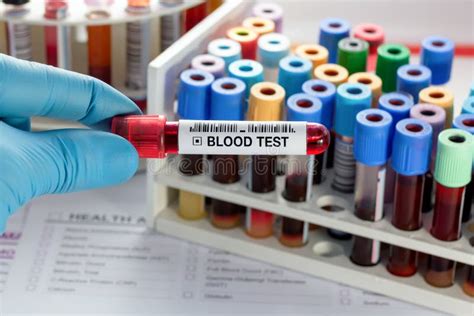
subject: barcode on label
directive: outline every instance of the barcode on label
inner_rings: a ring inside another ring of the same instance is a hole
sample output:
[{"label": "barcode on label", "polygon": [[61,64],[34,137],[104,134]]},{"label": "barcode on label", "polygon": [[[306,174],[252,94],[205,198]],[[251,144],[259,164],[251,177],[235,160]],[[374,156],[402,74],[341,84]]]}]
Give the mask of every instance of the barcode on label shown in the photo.
[{"label": "barcode on label", "polygon": [[149,55],[149,22],[131,22],[126,24],[127,34],[126,52],[127,60],[127,75],[126,84],[127,88],[136,90],[146,88],[146,80]]},{"label": "barcode on label", "polygon": [[255,133],[294,133],[296,132],[294,128],[291,124],[283,123],[249,123],[245,126],[240,126],[236,123],[224,123],[200,122],[196,122],[190,127],[189,131],[192,133]]}]

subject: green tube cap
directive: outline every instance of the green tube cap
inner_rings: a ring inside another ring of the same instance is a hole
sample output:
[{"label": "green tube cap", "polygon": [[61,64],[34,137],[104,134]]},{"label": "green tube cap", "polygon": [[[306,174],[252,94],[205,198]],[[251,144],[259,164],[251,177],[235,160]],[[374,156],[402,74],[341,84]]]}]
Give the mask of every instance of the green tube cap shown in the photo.
[{"label": "green tube cap", "polygon": [[474,142],[471,134],[465,131],[457,129],[448,129],[443,131],[439,135],[435,169],[434,176],[435,180],[446,187],[455,188],[466,186],[471,180],[471,173],[473,154]]},{"label": "green tube cap", "polygon": [[410,55],[410,51],[406,46],[397,44],[385,44],[378,47],[377,52],[378,55],[377,60],[376,69],[376,73],[382,80],[382,90],[384,93],[396,91],[397,75],[397,71],[400,66],[404,65],[409,63]]},{"label": "green tube cap", "polygon": [[338,52],[337,63],[342,66],[346,68],[350,74],[366,71],[367,57],[368,59],[369,43],[361,39],[348,37],[343,39],[339,41],[338,46]]}]

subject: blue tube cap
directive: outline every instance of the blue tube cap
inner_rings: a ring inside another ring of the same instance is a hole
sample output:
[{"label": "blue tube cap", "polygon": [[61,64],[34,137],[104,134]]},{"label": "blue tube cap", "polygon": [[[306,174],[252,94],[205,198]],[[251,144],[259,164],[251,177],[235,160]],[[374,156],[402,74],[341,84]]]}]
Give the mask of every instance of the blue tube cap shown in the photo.
[{"label": "blue tube cap", "polygon": [[263,67],[260,63],[253,60],[243,59],[232,62],[229,66],[228,72],[230,77],[238,78],[243,81],[246,85],[246,99],[249,96],[251,87],[255,84],[264,81],[263,71]]},{"label": "blue tube cap", "polygon": [[244,82],[241,79],[225,77],[215,80],[211,87],[211,95],[210,118],[212,120],[242,120],[244,115],[244,108],[245,86]]},{"label": "blue tube cap", "polygon": [[467,98],[463,104],[461,111],[461,113],[466,114],[474,114],[474,96]]},{"label": "blue tube cap", "polygon": [[310,95],[318,98],[322,103],[322,107],[321,122],[327,129],[332,129],[333,125],[333,120],[335,103],[336,95],[336,86],[332,83],[325,81],[317,79],[313,79],[305,82],[302,87],[303,92]]},{"label": "blue tube cap", "polygon": [[322,102],[317,98],[313,96],[309,95],[305,93],[298,93],[291,96],[287,101],[287,121],[302,121],[319,123],[321,122]]},{"label": "blue tube cap", "polygon": [[280,60],[279,65],[278,82],[286,91],[286,96],[288,97],[296,93],[302,92],[301,91],[303,83],[311,78],[312,63],[306,59],[295,56],[287,56]]},{"label": "blue tube cap", "polygon": [[432,74],[430,69],[423,65],[407,64],[409,65],[404,65],[398,68],[397,73],[397,91],[405,92],[409,94],[413,97],[414,103],[417,103],[418,101],[419,92],[423,89],[430,86]]},{"label": "blue tube cap", "polygon": [[329,54],[328,63],[336,63],[337,60],[338,44],[339,41],[344,38],[349,37],[351,27],[349,22],[343,19],[337,18],[326,18],[320,22],[319,44],[327,48]]},{"label": "blue tube cap", "polygon": [[393,92],[382,95],[379,99],[379,108],[389,112],[392,116],[395,125],[401,120],[410,116],[410,109],[414,106],[413,97],[407,93],[401,92]]},{"label": "blue tube cap", "polygon": [[354,137],[354,156],[357,161],[369,166],[379,166],[384,164],[387,162],[389,155],[389,144],[390,130],[392,122],[392,117],[388,112],[378,109],[367,109],[357,113]]},{"label": "blue tube cap", "polygon": [[258,40],[258,55],[260,61],[264,67],[273,68],[278,68],[280,60],[288,55],[290,51],[290,41],[287,36],[277,33],[271,33],[260,36]]},{"label": "blue tube cap", "polygon": [[474,114],[462,114],[458,116],[457,116],[453,122],[453,127],[455,128],[462,129],[474,135]]},{"label": "blue tube cap", "polygon": [[210,88],[212,83],[215,79],[213,75],[205,71],[194,69],[187,69],[180,74],[180,84],[178,96],[178,113],[181,118],[186,119],[204,120],[209,118],[210,96]]},{"label": "blue tube cap", "polygon": [[421,64],[427,66],[432,72],[432,83],[438,85],[447,83],[450,79],[452,64],[454,56],[454,42],[446,38],[438,36],[432,36],[425,38],[422,42],[422,46],[420,60]]},{"label": "blue tube cap", "polygon": [[430,158],[432,142],[432,128],[430,124],[419,119],[410,118],[408,119],[404,119],[397,123],[393,142],[392,159],[392,167],[397,173],[408,176],[419,175],[424,174],[428,171],[430,163]]},{"label": "blue tube cap", "polygon": [[370,88],[364,84],[356,83],[344,83],[337,87],[335,112],[334,123],[334,129],[337,134],[348,137],[353,137],[356,120],[356,115],[361,111],[370,108],[372,95]]}]

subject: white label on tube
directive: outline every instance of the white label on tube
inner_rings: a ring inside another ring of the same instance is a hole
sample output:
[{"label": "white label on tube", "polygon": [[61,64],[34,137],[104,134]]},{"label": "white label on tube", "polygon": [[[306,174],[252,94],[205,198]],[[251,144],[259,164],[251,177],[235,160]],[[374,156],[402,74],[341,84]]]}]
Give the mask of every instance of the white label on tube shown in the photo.
[{"label": "white label on tube", "polygon": [[249,155],[306,155],[307,146],[306,131],[306,122],[295,122],[271,121],[265,122],[243,121],[209,121],[179,120],[179,154],[209,154],[213,155],[226,154]]},{"label": "white label on tube", "polygon": [[386,168],[381,168],[378,173],[377,186],[376,198],[375,211],[374,221],[378,221],[382,219],[383,218],[384,196],[385,190],[386,172]]}]

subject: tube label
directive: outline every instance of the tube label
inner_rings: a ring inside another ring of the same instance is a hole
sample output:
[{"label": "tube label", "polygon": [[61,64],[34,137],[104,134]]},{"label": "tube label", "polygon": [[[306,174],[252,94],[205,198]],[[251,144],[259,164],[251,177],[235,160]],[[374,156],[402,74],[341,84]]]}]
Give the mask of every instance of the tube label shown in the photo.
[{"label": "tube label", "polygon": [[251,155],[306,155],[307,146],[306,131],[306,122],[288,122],[272,121],[264,122],[242,121],[209,121],[179,120],[179,154],[209,154],[213,155],[226,154]]}]

